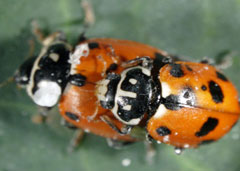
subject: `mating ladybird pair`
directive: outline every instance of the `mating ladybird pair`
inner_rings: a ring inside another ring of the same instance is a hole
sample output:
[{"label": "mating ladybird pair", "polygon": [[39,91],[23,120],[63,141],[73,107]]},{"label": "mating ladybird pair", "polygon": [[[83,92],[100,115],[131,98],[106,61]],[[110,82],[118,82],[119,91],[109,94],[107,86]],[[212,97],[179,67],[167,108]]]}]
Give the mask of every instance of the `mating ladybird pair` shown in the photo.
[{"label": "mating ladybird pair", "polygon": [[132,142],[139,140],[132,135],[132,130],[138,127],[143,129],[149,139],[172,145],[178,148],[187,148],[196,147],[201,144],[216,141],[227,133],[237,121],[240,113],[240,109],[237,90],[229,80],[214,67],[206,63],[195,63],[181,60],[153,47],[132,41],[102,38],[94,39],[83,39],[76,47],[72,48],[66,41],[63,35],[59,33],[49,36],[43,43],[43,47],[39,56],[30,58],[23,64],[15,75],[15,79],[18,84],[26,87],[28,94],[38,106],[50,108],[59,103],[59,110],[64,119],[76,127],[92,133],[115,141]]}]

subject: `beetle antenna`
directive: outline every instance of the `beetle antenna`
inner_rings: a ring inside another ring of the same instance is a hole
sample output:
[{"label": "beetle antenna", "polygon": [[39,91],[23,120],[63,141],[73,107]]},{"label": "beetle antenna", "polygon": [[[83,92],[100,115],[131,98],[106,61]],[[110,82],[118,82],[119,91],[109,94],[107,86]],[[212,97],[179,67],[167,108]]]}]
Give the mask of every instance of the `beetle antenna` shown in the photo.
[{"label": "beetle antenna", "polygon": [[85,16],[84,17],[84,21],[85,29],[87,29],[87,28],[95,23],[95,16],[94,11],[90,2],[88,1],[90,0],[82,0],[81,3],[81,5],[84,11]]},{"label": "beetle antenna", "polygon": [[8,78],[4,81],[0,83],[0,88],[1,88],[14,81],[14,77],[12,76]]}]

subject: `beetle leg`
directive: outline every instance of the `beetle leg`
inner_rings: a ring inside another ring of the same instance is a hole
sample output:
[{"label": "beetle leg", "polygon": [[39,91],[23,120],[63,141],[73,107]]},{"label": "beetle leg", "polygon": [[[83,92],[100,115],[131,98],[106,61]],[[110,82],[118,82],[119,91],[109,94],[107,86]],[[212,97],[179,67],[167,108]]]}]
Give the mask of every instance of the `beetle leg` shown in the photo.
[{"label": "beetle leg", "polygon": [[38,22],[35,20],[33,20],[31,24],[32,30],[33,35],[34,35],[39,42],[44,46],[48,46],[50,44],[55,40],[61,40],[66,42],[66,37],[64,33],[59,31],[57,32],[55,32],[47,36],[45,36],[43,32],[40,28]]},{"label": "beetle leg", "polygon": [[35,20],[34,19],[31,23],[32,32],[35,37],[36,37],[38,41],[42,43],[44,41],[45,37],[43,32],[40,28],[38,22]]},{"label": "beetle leg", "polygon": [[217,55],[215,58],[215,67],[220,70],[223,70],[228,68],[232,65],[233,61],[232,63],[233,60],[232,59],[235,54],[236,56],[236,53],[234,52],[228,51],[230,50],[227,50],[223,51],[218,54]]},{"label": "beetle leg", "polygon": [[84,13],[85,15],[84,20],[86,27],[87,27],[94,24],[95,22],[95,16],[94,11],[91,4],[88,0],[82,0],[81,3],[82,9],[83,7]]},{"label": "beetle leg", "polygon": [[149,141],[144,141],[144,143],[146,150],[146,158],[145,158],[147,163],[149,164],[153,164],[154,162],[154,161],[156,154],[156,150],[152,142],[151,144]]},{"label": "beetle leg", "polygon": [[106,140],[109,147],[116,149],[122,149],[124,146],[132,144],[134,142],[128,141],[121,141],[108,138]]},{"label": "beetle leg", "polygon": [[200,60],[200,63],[204,64],[208,64],[212,65],[214,62],[214,60],[205,56],[206,57],[202,57],[204,58]]},{"label": "beetle leg", "polygon": [[70,129],[73,129],[74,130],[78,128],[63,118],[61,118],[60,124]]},{"label": "beetle leg", "polygon": [[122,64],[121,63],[122,67],[127,68],[135,66],[140,65],[148,69],[151,69],[153,66],[153,60],[150,58],[146,56],[145,57],[135,58],[135,59],[124,62]]},{"label": "beetle leg", "polygon": [[208,58],[209,57],[205,57],[199,62],[206,64],[214,65],[217,69],[222,70],[229,68],[232,64],[232,58],[234,54],[235,56],[235,53],[228,50],[224,50],[226,51],[223,51],[216,55],[214,59]]},{"label": "beetle leg", "polygon": [[14,77],[12,76],[10,77],[9,77],[4,81],[0,83],[0,88],[4,87],[5,86],[14,81]]},{"label": "beetle leg", "polygon": [[100,116],[100,119],[108,125],[114,130],[120,134],[123,135],[129,134],[132,128],[132,126],[126,125],[124,125],[122,129],[119,129],[115,124],[111,118],[106,115],[102,115],[104,116]]},{"label": "beetle leg", "polygon": [[80,129],[77,129],[74,133],[73,137],[70,142],[70,143],[67,148],[67,152],[70,153],[74,151],[74,149],[76,149],[82,140],[84,135],[84,131],[83,130],[79,128]]},{"label": "beetle leg", "polygon": [[88,28],[94,24],[95,22],[95,14],[91,4],[88,0],[82,0],[81,2],[81,6],[84,12],[84,19],[74,21],[74,23],[80,23],[81,21],[81,25],[83,20],[84,24],[83,22],[84,29],[80,35],[78,39],[78,42],[76,43],[82,42],[88,39],[86,38],[85,34]]},{"label": "beetle leg", "polygon": [[49,111],[53,108],[49,107],[46,107],[38,106],[38,112],[35,116],[34,114],[31,119],[33,123],[38,124],[40,124],[45,123],[48,117],[48,115]]}]

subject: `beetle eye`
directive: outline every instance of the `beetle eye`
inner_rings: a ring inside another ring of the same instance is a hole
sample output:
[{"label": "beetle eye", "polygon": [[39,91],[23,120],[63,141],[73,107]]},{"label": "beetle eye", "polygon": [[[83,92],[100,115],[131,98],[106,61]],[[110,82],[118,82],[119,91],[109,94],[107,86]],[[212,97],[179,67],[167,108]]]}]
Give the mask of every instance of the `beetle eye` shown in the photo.
[{"label": "beetle eye", "polygon": [[31,72],[34,62],[36,58],[36,56],[34,56],[30,58],[25,61],[19,68],[15,73],[14,75],[14,79],[17,84],[18,85],[22,87],[26,86],[28,84]]}]

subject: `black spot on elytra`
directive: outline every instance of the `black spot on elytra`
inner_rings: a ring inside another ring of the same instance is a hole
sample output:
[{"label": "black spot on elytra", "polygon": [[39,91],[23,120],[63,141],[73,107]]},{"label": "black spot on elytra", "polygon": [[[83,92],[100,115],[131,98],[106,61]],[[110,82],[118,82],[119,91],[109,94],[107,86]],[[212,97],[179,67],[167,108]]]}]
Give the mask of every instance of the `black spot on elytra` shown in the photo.
[{"label": "black spot on elytra", "polygon": [[160,127],[156,129],[157,134],[161,136],[165,136],[171,134],[171,129],[170,131],[167,127],[163,126],[160,126]]},{"label": "black spot on elytra", "polygon": [[108,68],[106,72],[107,73],[117,70],[118,66],[116,63],[112,63]]},{"label": "black spot on elytra", "polygon": [[215,82],[214,81],[210,81],[209,84],[210,93],[214,102],[216,103],[220,103],[224,101],[223,100],[224,96],[220,86]]},{"label": "black spot on elytra", "polygon": [[204,145],[214,142],[215,140],[210,139],[208,140],[204,140],[198,145]]},{"label": "black spot on elytra", "polygon": [[208,88],[204,85],[202,85],[201,88],[203,91],[206,91],[207,89]]},{"label": "black spot on elytra", "polygon": [[189,65],[185,65],[188,71],[193,71],[193,70]]},{"label": "black spot on elytra", "polygon": [[88,44],[89,48],[92,49],[99,48],[99,44],[96,42],[92,42]]},{"label": "black spot on elytra", "polygon": [[221,73],[217,71],[216,70],[217,77],[222,80],[224,81],[228,81],[228,79]]},{"label": "black spot on elytra", "polygon": [[181,64],[179,64],[173,63],[169,65],[172,67],[170,71],[170,74],[174,77],[179,77],[177,78],[184,76],[184,73],[182,69]]},{"label": "black spot on elytra", "polygon": [[201,131],[196,132],[195,135],[195,136],[200,137],[207,135],[207,134],[215,129],[218,124],[218,119],[209,117],[208,119],[203,125],[200,130]]},{"label": "black spot on elytra", "polygon": [[73,74],[75,75],[70,75],[69,78],[69,83],[71,83],[73,85],[80,87],[85,85],[86,77],[80,74]]},{"label": "black spot on elytra", "polygon": [[79,121],[79,117],[77,115],[70,112],[66,112],[66,114],[65,112],[66,116],[72,120],[77,121]]},{"label": "black spot on elytra", "polygon": [[181,107],[179,103],[179,96],[175,95],[170,95],[165,98],[162,98],[161,101],[162,105],[163,103],[165,107],[170,110],[179,110]]}]

